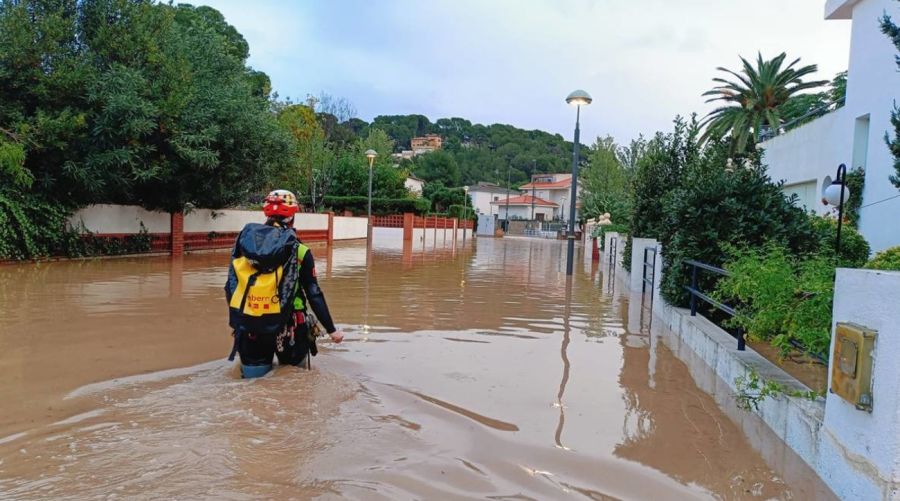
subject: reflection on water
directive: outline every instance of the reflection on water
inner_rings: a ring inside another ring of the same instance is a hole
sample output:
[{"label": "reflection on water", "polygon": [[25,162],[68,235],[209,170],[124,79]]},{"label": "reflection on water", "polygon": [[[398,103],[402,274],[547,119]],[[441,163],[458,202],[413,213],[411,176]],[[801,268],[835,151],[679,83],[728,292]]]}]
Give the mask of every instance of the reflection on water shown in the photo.
[{"label": "reflection on water", "polygon": [[380,232],[369,256],[364,242],[314,248],[321,281],[336,319],[349,334],[345,345],[325,345],[311,372],[288,367],[255,381],[239,381],[233,366],[222,360],[230,348],[222,295],[227,253],[196,254],[181,259],[147,258],[0,267],[0,295],[4,321],[0,329],[0,400],[0,498],[153,497],[224,498],[306,497],[375,499],[488,497],[494,499],[607,498],[822,498],[831,495],[788,451],[779,451],[780,460],[790,464],[789,478],[770,468],[730,418],[694,382],[688,367],[667,349],[637,297],[623,296],[615,280],[590,266],[566,281],[563,241],[481,239],[464,247],[438,232],[407,244],[389,232]]}]

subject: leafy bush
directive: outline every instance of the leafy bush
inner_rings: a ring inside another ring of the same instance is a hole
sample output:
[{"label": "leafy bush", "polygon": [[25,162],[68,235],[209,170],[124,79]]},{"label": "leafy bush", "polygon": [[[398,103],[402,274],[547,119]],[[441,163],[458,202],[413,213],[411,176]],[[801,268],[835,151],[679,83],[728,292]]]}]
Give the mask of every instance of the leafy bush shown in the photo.
[{"label": "leafy bush", "polygon": [[886,270],[893,271],[900,271],[900,246],[895,246],[877,253],[870,261],[866,263],[864,267],[868,269]]},{"label": "leafy bush", "polygon": [[[844,224],[841,231],[841,254],[838,262],[839,266],[855,268],[863,266],[869,258],[870,252],[870,246],[861,234],[852,226]],[[815,233],[816,245],[816,252],[824,256],[830,256],[833,260],[835,253],[835,249],[837,230],[837,219],[819,216],[809,216]]]},{"label": "leafy bush", "polygon": [[[809,254],[818,249],[818,242],[809,217],[782,195],[780,184],[773,184],[757,160],[748,158],[739,168],[728,168],[727,148],[720,144],[710,146],[686,167],[681,185],[665,198],[666,224],[662,225],[659,235],[663,250],[664,277],[661,286],[662,294],[670,304],[685,305],[689,301],[684,286],[690,283],[690,270],[682,264],[685,260],[692,259],[720,267],[726,258],[722,251],[722,245],[733,244],[751,249],[760,247],[770,241],[786,247],[793,254]],[[701,289],[712,290],[717,277],[701,272]]]},{"label": "leafy bush", "polygon": [[448,213],[448,217],[455,218],[462,220],[466,218],[473,220],[477,219],[477,215],[472,207],[466,207],[462,205],[453,204],[449,206]]},{"label": "leafy bush", "polygon": [[[699,131],[695,116],[689,122],[678,116],[675,120],[673,132],[668,134],[659,133],[648,142],[644,153],[636,163],[636,171],[632,180],[631,212],[630,235],[642,238],[659,238],[667,223],[666,198],[683,182],[683,173],[687,166],[695,161],[700,151],[698,140]],[[629,237],[624,250],[626,255],[630,255],[632,242]],[[630,260],[626,260],[626,269],[630,269]]]},{"label": "leafy bush", "polygon": [[[372,198],[372,211],[374,215],[389,215],[409,212],[424,214],[430,209],[431,203],[428,199],[420,198]],[[369,199],[365,196],[325,196],[323,203],[325,208],[338,212],[347,210],[357,213],[366,214]],[[308,204],[309,200],[301,200],[301,203]]]},{"label": "leafy bush", "polygon": [[68,255],[78,246],[78,235],[66,228],[67,221],[72,212],[70,208],[29,193],[10,190],[0,190],[0,259],[11,260],[31,259],[61,254]]},{"label": "leafy bush", "polygon": [[794,348],[793,343],[800,345],[809,353],[820,355],[826,353],[830,342],[831,320],[834,280],[834,262],[832,257],[821,255],[800,259],[783,245],[769,243],[761,247],[730,247],[727,252],[729,257],[724,266],[731,274],[717,282],[715,295],[725,303],[734,305],[737,315],[726,323],[730,326],[742,328],[751,339],[767,341],[786,354]]},{"label": "leafy bush", "polygon": [[68,226],[68,220],[72,213],[71,208],[30,193],[0,190],[0,259],[9,260],[34,259],[53,256],[76,257],[131,254],[147,252],[151,250],[151,237],[142,223],[139,234],[122,237],[99,237],[83,228],[72,228]]},{"label": "leafy bush", "polygon": [[855,228],[858,227],[861,209],[863,202],[863,196],[865,184],[865,171],[860,167],[858,167],[846,173],[846,186],[850,189],[852,195],[846,203],[844,214],[845,213],[847,222]]}]

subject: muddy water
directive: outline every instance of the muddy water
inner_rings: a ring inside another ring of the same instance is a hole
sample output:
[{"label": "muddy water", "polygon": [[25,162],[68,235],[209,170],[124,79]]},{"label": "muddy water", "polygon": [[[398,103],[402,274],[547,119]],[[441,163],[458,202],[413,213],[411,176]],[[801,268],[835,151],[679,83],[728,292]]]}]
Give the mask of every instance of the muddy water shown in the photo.
[{"label": "muddy water", "polygon": [[320,280],[335,316],[349,336],[341,346],[325,344],[311,371],[287,367],[255,381],[240,381],[233,365],[223,360],[230,347],[221,290],[227,256],[221,253],[192,255],[181,259],[147,258],[0,267],[0,498],[166,498],[547,499],[693,499],[829,499],[829,491],[788,450],[767,451],[779,468],[774,470],[730,418],[694,383],[687,367],[648,331],[646,311],[632,307],[615,282],[592,269],[579,269],[571,282],[565,280],[562,244],[550,241],[480,239],[472,248],[379,246],[368,257],[364,246],[353,244],[316,249]]}]

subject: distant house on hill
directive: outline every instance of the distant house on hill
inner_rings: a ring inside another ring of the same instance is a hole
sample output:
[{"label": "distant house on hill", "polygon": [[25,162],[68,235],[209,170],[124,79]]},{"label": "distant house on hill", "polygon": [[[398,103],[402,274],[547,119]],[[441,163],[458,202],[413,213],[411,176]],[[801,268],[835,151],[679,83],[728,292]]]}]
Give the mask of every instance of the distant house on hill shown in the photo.
[{"label": "distant house on hill", "polygon": [[415,137],[410,140],[410,144],[413,155],[418,155],[431,152],[442,148],[442,136],[435,134],[428,134],[421,137]]}]

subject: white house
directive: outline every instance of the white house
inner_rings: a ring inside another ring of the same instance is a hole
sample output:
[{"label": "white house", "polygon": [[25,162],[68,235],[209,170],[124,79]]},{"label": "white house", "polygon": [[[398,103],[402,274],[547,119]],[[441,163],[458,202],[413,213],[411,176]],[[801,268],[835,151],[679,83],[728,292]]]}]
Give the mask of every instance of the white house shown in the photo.
[{"label": "white house", "polygon": [[554,219],[560,207],[558,204],[536,197],[529,195],[512,196],[508,200],[505,197],[491,202],[493,209],[493,213],[498,214],[500,220],[549,220]]},{"label": "white house", "polygon": [[476,185],[469,188],[469,193],[475,212],[479,214],[498,214],[492,204],[493,201],[517,196],[520,192],[513,190],[508,190],[492,183],[481,182]]},{"label": "white house", "polygon": [[404,184],[407,190],[411,193],[417,196],[421,197],[423,192],[425,181],[418,178],[413,175],[409,175],[405,180]]},{"label": "white house", "polygon": [[[569,220],[568,214],[570,205],[572,174],[568,173],[558,173],[556,174],[536,174],[532,176],[532,181],[525,185],[519,187],[521,191],[537,198],[545,200],[557,205],[560,211],[556,214],[560,219]],[[576,220],[580,215],[581,204],[580,200],[582,191],[580,183],[577,187]]]},{"label": "white house", "polygon": [[846,101],[844,106],[811,122],[761,143],[765,153],[764,159],[773,180],[784,180],[786,194],[795,193],[806,208],[820,214],[831,212],[833,208],[821,203],[823,190],[831,183],[839,164],[844,163],[850,169],[861,167],[865,170],[865,184],[860,215],[860,230],[875,251],[900,244],[900,225],[896,222],[900,211],[900,198],[891,198],[900,194],[887,178],[894,173],[894,160],[884,140],[886,132],[893,137],[893,127],[890,120],[895,101],[900,105],[900,76],[895,60],[897,49],[880,30],[879,20],[886,13],[900,24],[900,3],[894,0],[827,0],[825,7],[825,20],[852,20]]}]

